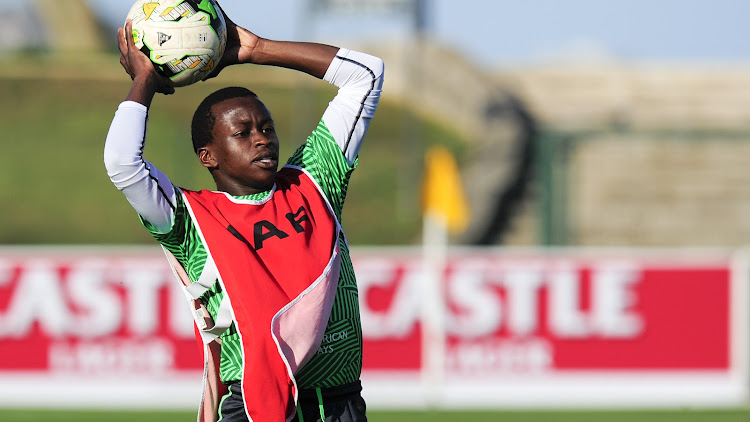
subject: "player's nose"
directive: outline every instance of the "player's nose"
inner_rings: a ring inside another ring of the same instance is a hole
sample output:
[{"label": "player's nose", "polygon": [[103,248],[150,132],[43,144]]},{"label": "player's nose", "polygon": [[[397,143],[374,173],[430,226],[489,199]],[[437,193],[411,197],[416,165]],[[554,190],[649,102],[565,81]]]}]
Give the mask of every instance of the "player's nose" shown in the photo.
[{"label": "player's nose", "polygon": [[260,146],[267,145],[271,142],[270,141],[267,135],[260,131],[257,131],[253,137],[253,145],[256,146]]}]

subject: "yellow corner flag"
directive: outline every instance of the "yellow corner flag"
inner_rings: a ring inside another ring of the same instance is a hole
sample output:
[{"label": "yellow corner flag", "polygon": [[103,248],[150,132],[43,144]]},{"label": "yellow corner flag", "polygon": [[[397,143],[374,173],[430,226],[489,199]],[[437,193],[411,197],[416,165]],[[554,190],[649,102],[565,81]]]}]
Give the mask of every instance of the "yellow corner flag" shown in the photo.
[{"label": "yellow corner flag", "polygon": [[465,229],[468,224],[469,216],[468,206],[462,185],[459,171],[453,156],[446,148],[438,146],[429,149],[426,154],[423,193],[423,214],[436,216],[442,220],[449,232],[456,233]]}]

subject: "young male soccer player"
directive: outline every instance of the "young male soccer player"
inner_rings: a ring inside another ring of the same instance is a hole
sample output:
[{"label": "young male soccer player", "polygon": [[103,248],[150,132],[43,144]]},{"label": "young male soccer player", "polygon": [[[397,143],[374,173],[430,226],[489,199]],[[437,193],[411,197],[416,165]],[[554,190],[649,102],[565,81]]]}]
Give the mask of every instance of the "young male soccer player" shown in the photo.
[{"label": "young male soccer player", "polygon": [[[361,396],[362,341],[356,282],[345,239],[339,223],[350,176],[356,165],[359,148],[378,104],[383,80],[383,61],[367,54],[315,43],[281,42],[261,38],[227,19],[228,44],[218,70],[229,65],[247,63],[278,66],[302,71],[339,87],[317,127],[282,169],[278,170],[279,143],[270,111],[252,91],[234,86],[210,94],[198,107],[192,121],[192,143],[200,163],[211,172],[218,191],[193,191],[173,186],[169,179],[143,157],[148,110],[155,93],[174,93],[169,81],[157,74],[148,58],[133,46],[130,22],[119,32],[121,63],[133,81],[126,99],[118,108],[106,139],[104,158],[109,177],[137,211],[144,225],[162,245],[184,283],[186,293],[195,300],[195,316],[204,345],[207,381],[199,419],[227,421],[366,421],[365,404]],[[212,373],[222,382],[212,384]]]}]

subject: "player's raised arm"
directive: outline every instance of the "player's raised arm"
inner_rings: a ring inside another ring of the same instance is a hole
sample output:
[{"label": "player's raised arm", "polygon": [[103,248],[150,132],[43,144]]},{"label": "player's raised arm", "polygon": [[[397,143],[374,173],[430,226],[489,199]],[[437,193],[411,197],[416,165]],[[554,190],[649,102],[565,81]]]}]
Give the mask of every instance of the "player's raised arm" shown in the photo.
[{"label": "player's raised arm", "polygon": [[322,119],[330,133],[342,151],[349,165],[353,165],[358,155],[360,147],[379,103],[384,79],[384,62],[379,58],[365,53],[341,48],[326,73],[323,79],[339,88],[337,95],[330,103],[324,114]]},{"label": "player's raised arm", "polygon": [[277,41],[260,37],[249,30],[235,24],[228,16],[224,14],[227,30],[227,42],[225,51],[216,71],[211,76],[215,77],[225,67],[232,65],[252,63],[250,64],[276,66],[300,71],[322,79],[339,49],[329,45],[309,42]]},{"label": "player's raised arm", "polygon": [[212,78],[227,66],[248,63],[275,66],[301,71],[328,82],[340,88],[338,94],[328,107],[323,118],[335,140],[351,166],[356,158],[363,139],[369,127],[369,123],[378,105],[383,82],[384,64],[380,58],[359,52],[318,43],[269,40],[261,37],[235,23],[224,13],[227,30],[227,42],[225,52]]},{"label": "player's raised arm", "polygon": [[174,88],[168,79],[158,74],[148,57],[135,47],[131,35],[133,29],[129,20],[124,28],[118,30],[118,43],[121,54],[120,62],[133,81],[125,101],[121,103],[112,122],[106,139],[104,151],[104,162],[110,179],[117,188],[122,191],[137,213],[152,225],[158,232],[168,232],[174,219],[175,193],[172,184],[164,174],[143,158],[148,109],[154,96],[157,92],[169,94],[174,92]]}]

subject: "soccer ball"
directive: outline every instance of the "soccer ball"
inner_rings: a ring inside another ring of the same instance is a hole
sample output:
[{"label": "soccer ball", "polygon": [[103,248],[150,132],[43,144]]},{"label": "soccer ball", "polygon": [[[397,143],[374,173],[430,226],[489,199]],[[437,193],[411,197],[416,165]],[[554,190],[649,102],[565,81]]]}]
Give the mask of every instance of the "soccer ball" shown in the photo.
[{"label": "soccer ball", "polygon": [[136,47],[148,56],[159,73],[173,81],[176,86],[186,86],[205,79],[214,69],[223,54],[226,44],[226,25],[223,14],[214,0],[137,0],[126,17],[132,21],[132,36]]}]

